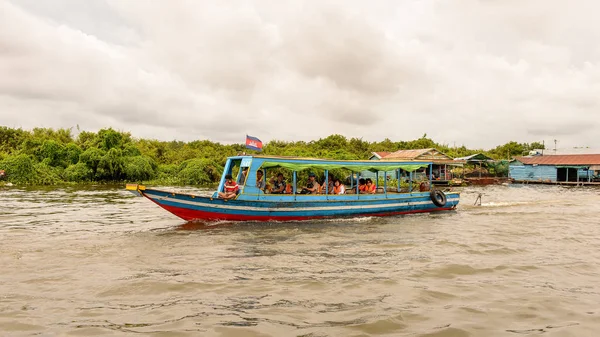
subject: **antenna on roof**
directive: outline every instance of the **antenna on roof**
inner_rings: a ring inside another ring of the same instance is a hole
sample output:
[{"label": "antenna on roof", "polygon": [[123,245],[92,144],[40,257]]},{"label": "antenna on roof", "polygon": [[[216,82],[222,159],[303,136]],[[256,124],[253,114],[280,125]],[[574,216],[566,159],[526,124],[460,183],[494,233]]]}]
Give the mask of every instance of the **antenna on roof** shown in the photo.
[{"label": "antenna on roof", "polygon": [[557,141],[558,140],[554,139],[554,154],[556,154],[557,148],[556,147]]}]

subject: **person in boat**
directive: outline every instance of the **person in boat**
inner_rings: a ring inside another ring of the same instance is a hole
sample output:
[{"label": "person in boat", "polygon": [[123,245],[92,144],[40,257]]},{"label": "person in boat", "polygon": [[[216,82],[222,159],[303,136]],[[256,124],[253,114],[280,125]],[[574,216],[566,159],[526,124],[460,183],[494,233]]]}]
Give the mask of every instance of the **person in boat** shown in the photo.
[{"label": "person in boat", "polygon": [[428,191],[430,188],[429,180],[426,175],[425,178],[425,180],[420,183],[419,186],[419,191],[422,192]]},{"label": "person in boat", "polygon": [[225,177],[226,181],[224,187],[224,191],[218,193],[218,197],[224,199],[232,199],[236,197],[239,190],[239,187],[237,183],[233,181],[232,175],[228,174]]},{"label": "person in boat", "polygon": [[264,191],[265,187],[265,182],[263,179],[263,172],[262,170],[258,170],[256,173],[256,187],[261,190]]},{"label": "person in boat", "polygon": [[237,183],[241,185],[244,185],[246,180],[246,178],[248,171],[248,167],[245,167],[243,170]]},{"label": "person in boat", "polygon": [[364,178],[360,178],[358,182],[358,187],[357,185],[358,191],[358,193],[367,193],[366,190],[367,189],[366,182]]},{"label": "person in boat", "polygon": [[316,176],[312,171],[309,175],[308,181],[306,187],[303,187],[300,193],[303,194],[318,194],[320,186],[320,185],[316,180]]},{"label": "person in boat", "polygon": [[332,174],[330,174],[332,173],[328,174],[328,179],[325,181],[323,183],[321,187],[321,193],[325,194],[327,190],[329,194],[333,194],[334,180],[334,178]]},{"label": "person in boat", "polygon": [[283,174],[278,172],[277,176],[278,177],[270,182],[272,186],[270,190],[272,194],[281,194],[285,193],[286,187],[286,183],[284,180]]},{"label": "person in boat", "polygon": [[365,188],[364,192],[360,192],[362,193],[371,194],[375,194],[376,192],[376,185],[374,184],[373,183],[371,178],[367,178],[366,181]]},{"label": "person in boat", "polygon": [[335,179],[334,182],[334,184],[332,192],[334,194],[345,194],[346,190],[345,191],[345,187],[339,179]]}]

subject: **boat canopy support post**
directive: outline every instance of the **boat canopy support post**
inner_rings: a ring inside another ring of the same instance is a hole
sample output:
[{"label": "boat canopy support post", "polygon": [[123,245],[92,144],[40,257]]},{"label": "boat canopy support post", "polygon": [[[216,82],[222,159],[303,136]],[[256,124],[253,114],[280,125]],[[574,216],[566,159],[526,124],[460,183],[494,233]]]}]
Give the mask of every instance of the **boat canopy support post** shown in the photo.
[{"label": "boat canopy support post", "polygon": [[386,196],[387,199],[387,177],[384,177],[384,193]]},{"label": "boat canopy support post", "polygon": [[356,188],[356,194],[358,195],[360,193],[359,188],[359,174],[360,173],[356,172],[355,184],[354,184]]},{"label": "boat canopy support post", "polygon": [[294,196],[294,200],[296,200],[297,184],[297,172],[295,171],[293,171],[293,186],[292,188]]},{"label": "boat canopy support post", "polygon": [[327,168],[324,173],[325,175],[325,194],[328,195],[329,193],[328,186],[329,188],[329,176],[328,172],[329,172]]}]

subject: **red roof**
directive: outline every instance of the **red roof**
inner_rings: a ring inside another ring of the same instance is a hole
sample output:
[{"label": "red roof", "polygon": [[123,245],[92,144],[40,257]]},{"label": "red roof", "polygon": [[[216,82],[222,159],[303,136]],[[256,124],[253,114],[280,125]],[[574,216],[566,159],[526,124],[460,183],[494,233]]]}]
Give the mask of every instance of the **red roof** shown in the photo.
[{"label": "red roof", "polygon": [[551,155],[519,157],[514,158],[524,164],[532,165],[530,164],[547,165],[600,165],[600,154],[579,154],[577,155]]}]

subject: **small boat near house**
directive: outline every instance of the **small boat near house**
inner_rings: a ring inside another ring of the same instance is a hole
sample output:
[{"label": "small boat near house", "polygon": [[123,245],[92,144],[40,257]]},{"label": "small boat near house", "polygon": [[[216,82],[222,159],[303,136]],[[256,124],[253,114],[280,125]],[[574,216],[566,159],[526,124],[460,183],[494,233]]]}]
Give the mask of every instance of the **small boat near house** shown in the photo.
[{"label": "small boat near house", "polygon": [[[289,157],[263,156],[248,156],[228,157],[216,192],[208,196],[195,195],[154,189],[138,184],[127,184],[126,189],[139,196],[146,197],[164,209],[185,220],[218,221],[289,221],[343,217],[384,216],[454,210],[458,204],[460,196],[458,192],[444,192],[438,189],[423,191],[414,179],[418,171],[431,172],[431,162],[400,161],[368,161],[352,161]],[[376,193],[357,193],[358,182],[355,173],[371,170],[378,178],[380,173],[394,171],[396,175],[395,184],[389,183],[385,173],[381,175],[382,179],[375,179]],[[290,190],[286,193],[275,194],[256,186],[267,183],[266,177],[284,172],[289,178]],[[324,188],[319,194],[303,194],[298,183],[312,172],[323,172]],[[337,173],[342,172],[350,172],[346,194],[331,194],[329,188],[329,178],[332,171]],[[221,198],[226,186],[227,177],[241,182],[235,196],[229,199]],[[262,171],[262,178],[257,179],[257,171]]]}]

